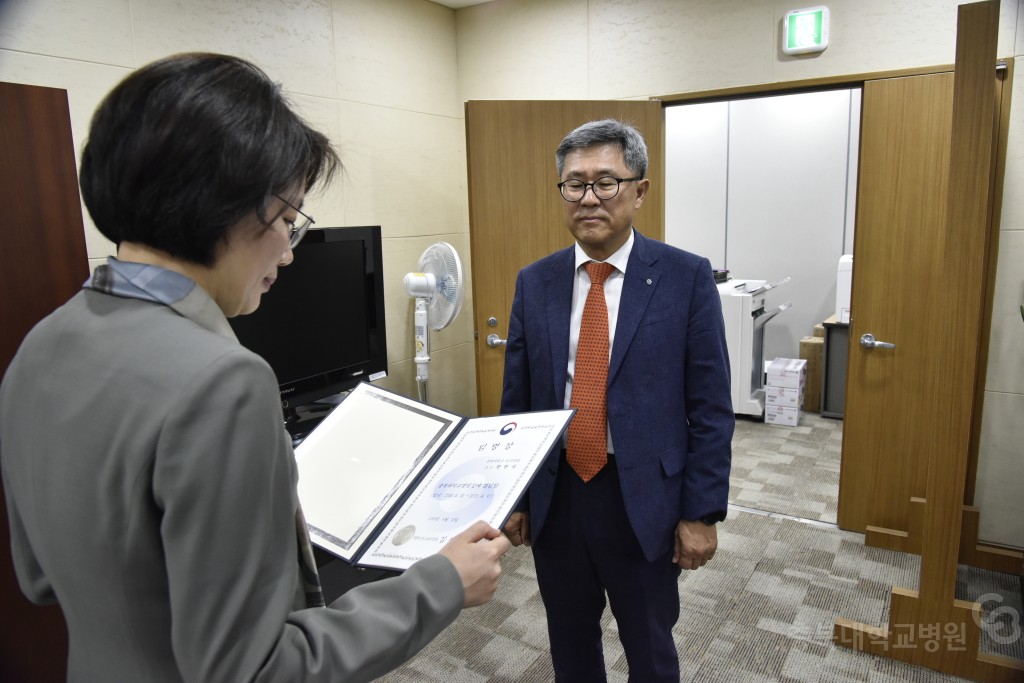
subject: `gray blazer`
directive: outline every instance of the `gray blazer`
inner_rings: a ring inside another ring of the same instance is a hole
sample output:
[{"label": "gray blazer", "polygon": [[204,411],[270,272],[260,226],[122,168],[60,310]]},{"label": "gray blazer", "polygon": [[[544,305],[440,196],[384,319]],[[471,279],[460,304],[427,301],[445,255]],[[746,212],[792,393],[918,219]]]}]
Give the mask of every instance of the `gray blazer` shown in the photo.
[{"label": "gray blazer", "polygon": [[282,424],[275,377],[264,361],[238,344],[217,305],[199,287],[173,307],[84,289],[29,333],[0,386],[0,457],[17,575],[23,591],[34,602],[59,602],[69,627],[69,681],[365,681],[380,675],[410,658],[457,616],[465,599],[457,572],[445,557],[427,558],[399,577],[355,588],[325,608],[306,609],[298,567],[295,522],[297,473],[291,446]]}]

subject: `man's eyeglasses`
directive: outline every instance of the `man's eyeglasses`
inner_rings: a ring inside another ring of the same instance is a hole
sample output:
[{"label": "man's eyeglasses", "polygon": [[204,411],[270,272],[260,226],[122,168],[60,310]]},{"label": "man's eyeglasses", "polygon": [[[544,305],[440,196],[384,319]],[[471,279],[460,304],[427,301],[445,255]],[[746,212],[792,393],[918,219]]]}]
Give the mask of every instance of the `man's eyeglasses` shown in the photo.
[{"label": "man's eyeglasses", "polygon": [[294,221],[284,218],[288,226],[289,232],[289,240],[290,248],[294,249],[301,241],[311,225],[315,223],[313,218],[276,194],[275,196],[287,206],[296,211],[299,218]]},{"label": "man's eyeglasses", "polygon": [[586,193],[588,187],[592,189],[595,196],[601,200],[610,200],[618,194],[621,183],[626,182],[641,180],[641,177],[621,178],[610,176],[604,176],[591,183],[587,183],[576,179],[567,180],[557,184],[563,199],[570,202],[576,202],[582,200]]}]

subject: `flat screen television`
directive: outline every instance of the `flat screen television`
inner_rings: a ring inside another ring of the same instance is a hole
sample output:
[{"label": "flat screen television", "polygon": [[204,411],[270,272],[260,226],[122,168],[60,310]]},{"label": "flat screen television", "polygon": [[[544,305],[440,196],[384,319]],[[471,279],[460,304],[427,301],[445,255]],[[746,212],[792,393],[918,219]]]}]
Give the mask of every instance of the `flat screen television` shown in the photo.
[{"label": "flat screen television", "polygon": [[381,233],[379,225],[362,227],[339,227],[310,230],[294,251],[294,261],[279,271],[277,280],[254,313],[229,319],[239,342],[266,360],[277,376],[285,421],[293,437],[312,428],[297,410],[350,389],[362,381],[372,381],[385,376],[387,368]]}]

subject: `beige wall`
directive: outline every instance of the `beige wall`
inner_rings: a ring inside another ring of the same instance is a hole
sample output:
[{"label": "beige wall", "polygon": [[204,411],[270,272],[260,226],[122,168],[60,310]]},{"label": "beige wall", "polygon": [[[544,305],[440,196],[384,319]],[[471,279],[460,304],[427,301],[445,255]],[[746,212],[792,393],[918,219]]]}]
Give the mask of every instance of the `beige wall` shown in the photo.
[{"label": "beige wall", "polygon": [[[411,301],[402,288],[402,275],[415,268],[420,254],[431,243],[442,240],[453,244],[470,267],[463,111],[457,92],[455,11],[423,0],[183,0],[0,0],[0,80],[62,88],[68,90],[75,146],[79,154],[86,138],[90,116],[101,98],[133,68],[172,53],[197,50],[232,53],[253,60],[279,82],[302,114],[337,144],[347,170],[329,190],[307,198],[307,208],[320,225],[382,225],[390,376],[381,384],[415,397]],[[468,296],[463,314],[447,329],[432,334],[430,402],[465,415],[476,414],[475,377],[471,323],[472,299]],[[93,267],[114,251],[112,244],[100,235],[86,215],[87,252]]]},{"label": "beige wall", "polygon": [[[784,12],[814,4],[775,0],[499,0],[460,10],[456,13],[459,99],[571,99],[638,98],[772,82],[953,63],[958,0],[834,0],[826,3],[831,13],[830,46],[818,56],[785,56],[777,46]],[[1024,297],[1024,74],[1019,73],[1015,83],[1000,239],[1000,249],[976,503],[982,507],[981,536],[990,541],[1024,548],[1024,325],[1018,307]],[[1003,57],[1024,55],[1024,0],[1002,0],[998,54]]]},{"label": "beige wall", "polygon": [[[386,386],[415,396],[410,327],[413,310],[399,283],[427,245],[441,239],[454,244],[470,268],[462,101],[473,99],[633,98],[760,83],[953,63],[957,0],[832,0],[831,46],[818,57],[786,57],[776,47],[783,12],[808,5],[770,0],[500,0],[455,11],[421,0],[153,0],[0,0],[0,80],[68,89],[76,148],[81,149],[91,113],[102,96],[133,68],[163,55],[186,50],[226,51],[254,60],[280,82],[303,113],[338,144],[348,171],[330,190],[307,201],[320,225],[379,224],[383,226],[390,370]],[[1017,308],[1024,294],[1024,166],[1024,77],[1017,76],[1012,114],[977,498],[982,508],[982,533],[987,540],[1024,547],[1024,353],[1024,326]],[[470,299],[451,328],[432,335],[430,402],[467,415],[475,414],[475,380]],[[1024,55],[1024,0],[1002,0],[999,55]],[[90,259],[100,260],[113,249],[89,223],[85,228]]]}]

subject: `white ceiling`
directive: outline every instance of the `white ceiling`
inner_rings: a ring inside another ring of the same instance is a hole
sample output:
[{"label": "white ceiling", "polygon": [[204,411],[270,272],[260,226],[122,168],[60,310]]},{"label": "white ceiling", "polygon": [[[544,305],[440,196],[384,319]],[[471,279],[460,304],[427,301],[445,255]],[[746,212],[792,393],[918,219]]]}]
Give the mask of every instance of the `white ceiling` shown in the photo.
[{"label": "white ceiling", "polygon": [[476,5],[483,4],[492,0],[430,0],[430,1],[443,6],[455,9]]}]

